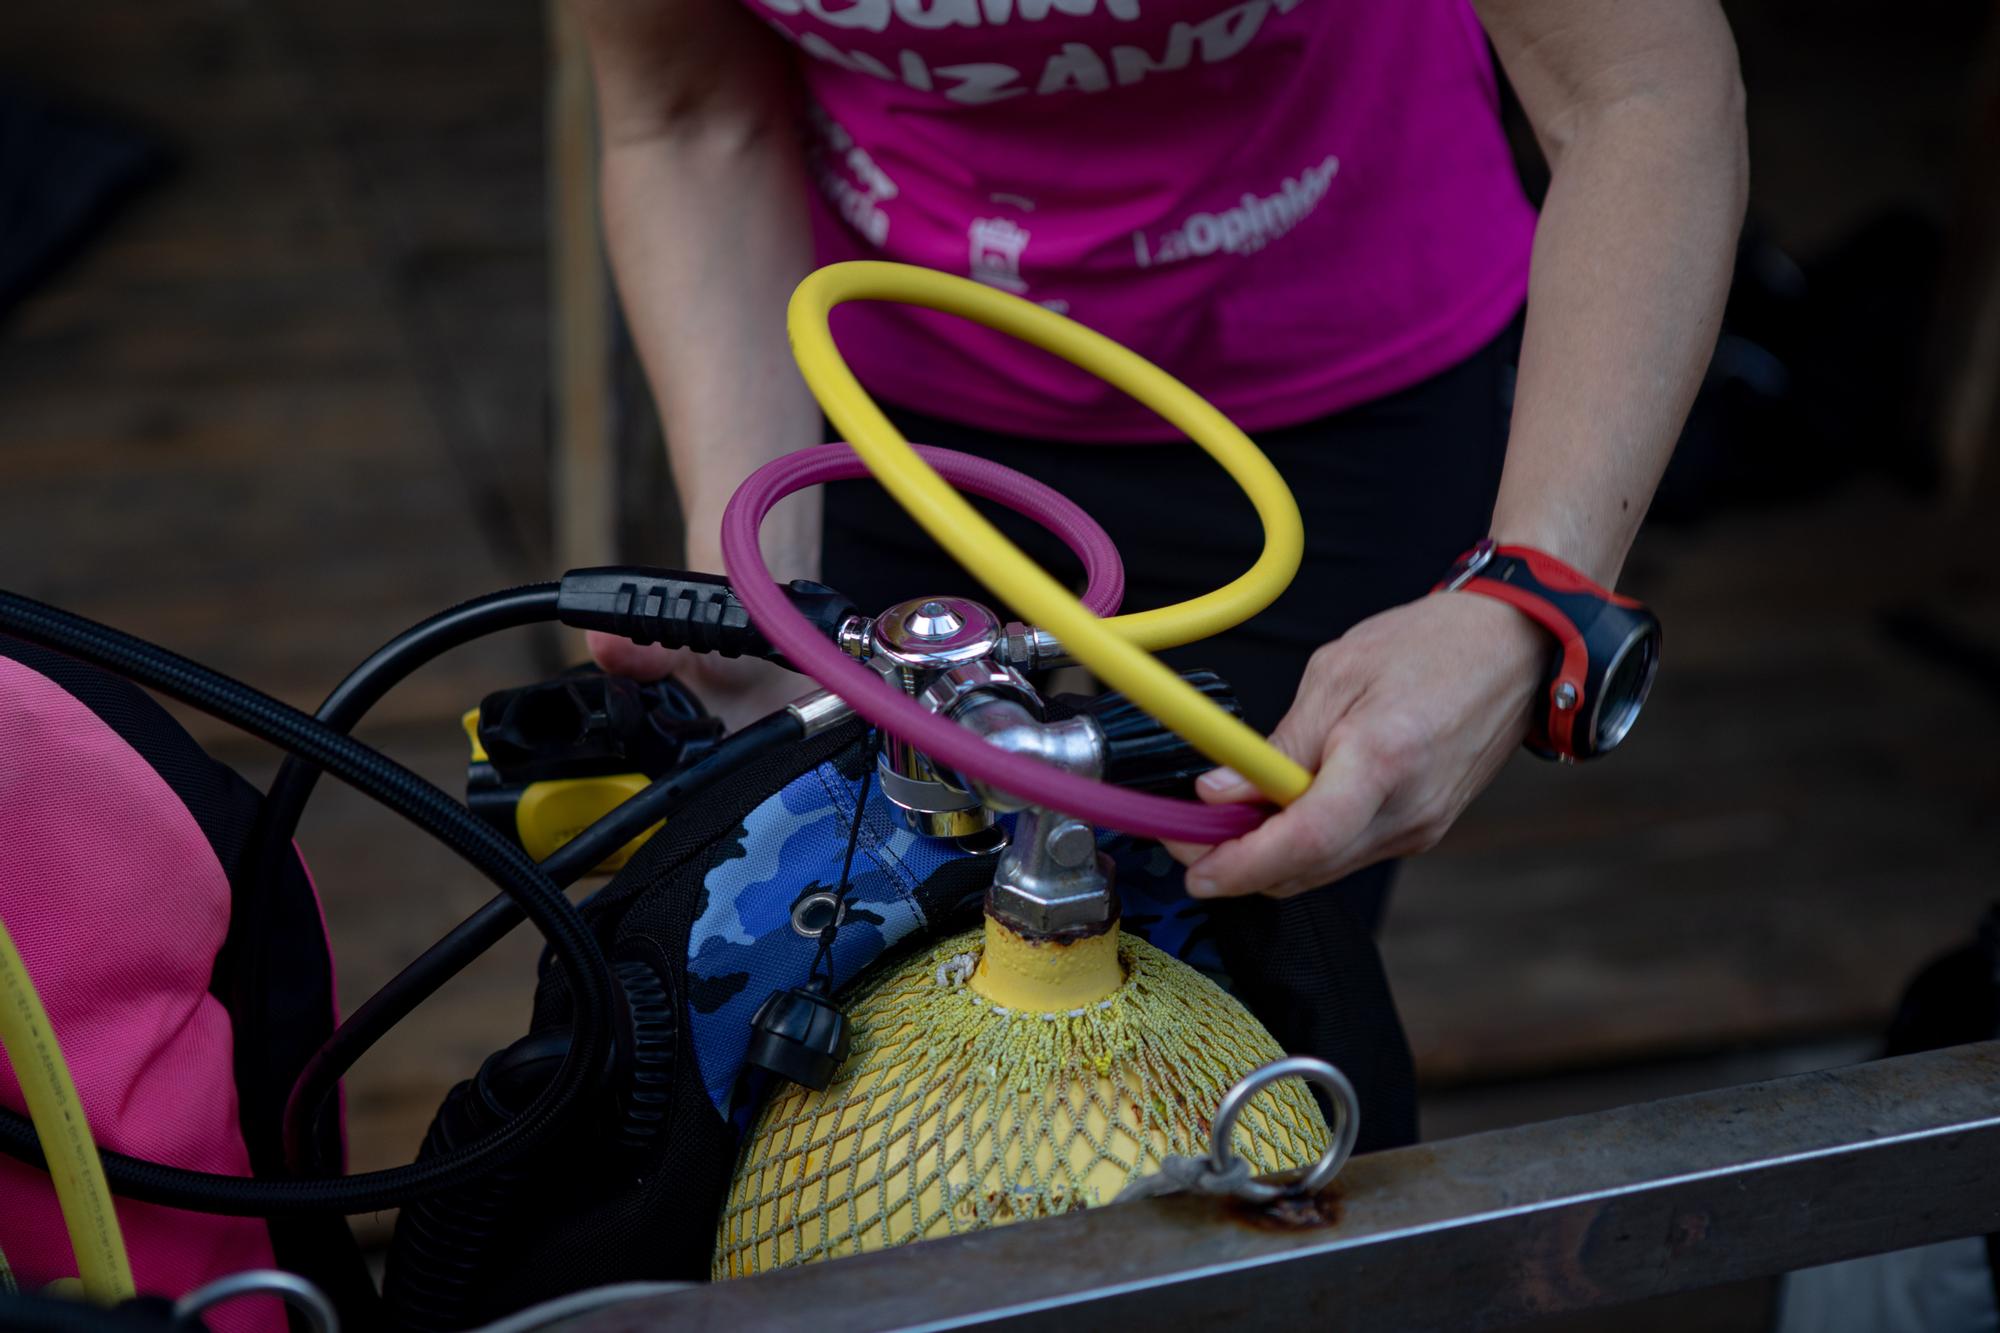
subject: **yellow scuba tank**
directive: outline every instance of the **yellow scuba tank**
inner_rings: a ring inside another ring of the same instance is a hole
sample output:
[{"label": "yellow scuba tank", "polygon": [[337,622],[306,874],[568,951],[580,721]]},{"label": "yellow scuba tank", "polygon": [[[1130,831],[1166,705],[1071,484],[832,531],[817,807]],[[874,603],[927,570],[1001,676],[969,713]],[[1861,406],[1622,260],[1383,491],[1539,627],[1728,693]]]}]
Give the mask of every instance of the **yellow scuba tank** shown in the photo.
[{"label": "yellow scuba tank", "polygon": [[[1210,1119],[1234,1083],[1284,1052],[1239,1002],[1194,968],[1119,930],[1115,920],[1091,933],[1039,937],[994,918],[990,910],[982,930],[958,935],[882,974],[846,1003],[852,1039],[849,1057],[824,1092],[791,1084],[768,1103],[745,1144],[721,1219],[713,1275],[733,1277],[1110,1202],[1130,1180],[1157,1171],[1166,1155],[1193,1156],[1208,1151]],[[1325,1151],[1330,1134],[1317,1104],[1301,1083],[1285,1081],[1251,1105],[1236,1124],[1232,1146],[1260,1175],[1307,1167]]]}]

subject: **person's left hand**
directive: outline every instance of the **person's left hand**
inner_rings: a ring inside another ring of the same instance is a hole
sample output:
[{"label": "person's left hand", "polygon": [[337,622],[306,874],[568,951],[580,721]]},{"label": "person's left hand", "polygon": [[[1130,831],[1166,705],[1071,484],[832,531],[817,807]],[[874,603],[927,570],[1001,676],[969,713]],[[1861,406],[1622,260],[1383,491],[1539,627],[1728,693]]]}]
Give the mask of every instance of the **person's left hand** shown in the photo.
[{"label": "person's left hand", "polygon": [[[1522,740],[1550,647],[1547,634],[1520,612],[1497,600],[1470,593],[1441,593],[1377,614],[1314,653],[1291,708],[1270,738],[1276,746],[1316,773],[1309,790],[1254,831],[1216,847],[1168,843],[1169,850],[1188,867],[1187,886],[1191,896],[1294,895],[1326,884],[1378,861],[1429,850]],[[1230,769],[1204,774],[1196,789],[1210,803],[1262,800],[1258,792]]]}]

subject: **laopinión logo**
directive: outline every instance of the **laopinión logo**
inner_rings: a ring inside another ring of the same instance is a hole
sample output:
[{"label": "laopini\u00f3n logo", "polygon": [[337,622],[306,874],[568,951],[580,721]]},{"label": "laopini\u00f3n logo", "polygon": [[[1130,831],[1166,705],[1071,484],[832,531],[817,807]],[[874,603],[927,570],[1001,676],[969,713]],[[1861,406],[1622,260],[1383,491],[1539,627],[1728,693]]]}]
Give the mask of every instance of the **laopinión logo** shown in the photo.
[{"label": "laopini\u00f3n logo", "polygon": [[1224,210],[1198,212],[1152,241],[1142,229],[1131,233],[1136,262],[1142,268],[1223,253],[1238,255],[1253,253],[1292,230],[1324,198],[1339,167],[1339,159],[1331,154],[1316,166],[1308,167],[1297,176],[1285,178],[1276,192],[1262,197],[1246,191],[1237,204]]}]

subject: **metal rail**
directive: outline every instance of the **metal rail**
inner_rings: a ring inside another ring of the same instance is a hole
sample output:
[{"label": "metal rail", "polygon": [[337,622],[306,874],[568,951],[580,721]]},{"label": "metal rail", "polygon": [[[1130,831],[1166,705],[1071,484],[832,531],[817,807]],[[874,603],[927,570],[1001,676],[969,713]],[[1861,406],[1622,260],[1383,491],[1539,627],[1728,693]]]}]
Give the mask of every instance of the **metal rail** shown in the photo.
[{"label": "metal rail", "polygon": [[574,1326],[582,1333],[665,1327],[726,1333],[809,1325],[818,1333],[844,1330],[1296,1327],[1359,1330],[1501,1327],[1543,1314],[1598,1307],[2000,1228],[2000,1041],[1690,1096],[1355,1158],[1319,1205],[1282,1217],[1217,1198],[1161,1198],[890,1250],[610,1308]]}]

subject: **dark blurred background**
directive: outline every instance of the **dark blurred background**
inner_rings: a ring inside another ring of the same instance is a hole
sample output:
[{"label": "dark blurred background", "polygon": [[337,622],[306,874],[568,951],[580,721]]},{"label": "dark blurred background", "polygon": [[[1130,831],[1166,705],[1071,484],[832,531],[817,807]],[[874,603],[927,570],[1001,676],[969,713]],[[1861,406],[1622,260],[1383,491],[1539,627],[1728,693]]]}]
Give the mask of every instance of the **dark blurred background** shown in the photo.
[{"label": "dark blurred background", "polygon": [[[1583,772],[1516,761],[1438,850],[1406,870],[1383,941],[1425,1082],[1426,1134],[1436,1137],[1867,1058],[1914,969],[1963,942],[2000,884],[2000,23],[1991,0],[1769,0],[1731,4],[1749,96],[1754,190],[1728,322],[1712,375],[1625,580],[1669,625],[1666,671],[1633,745]],[[0,583],[120,625],[308,706],[388,634],[457,598],[609,555],[671,560],[678,545],[645,399],[616,329],[591,236],[588,91],[557,23],[533,0],[10,1],[0,22]],[[487,896],[478,879],[404,827],[329,784],[301,834],[326,898],[350,1005]],[[408,1161],[443,1089],[523,1028],[535,942],[523,933],[458,982],[361,1066],[348,1096],[357,1166]],[[542,675],[578,646],[524,635],[457,654],[389,698],[362,733],[450,788],[464,775],[457,714],[487,690]],[[1567,1327],[1760,1328],[1772,1285],[1758,1282]],[[219,754],[261,781],[272,756],[204,719],[189,724]]]}]

